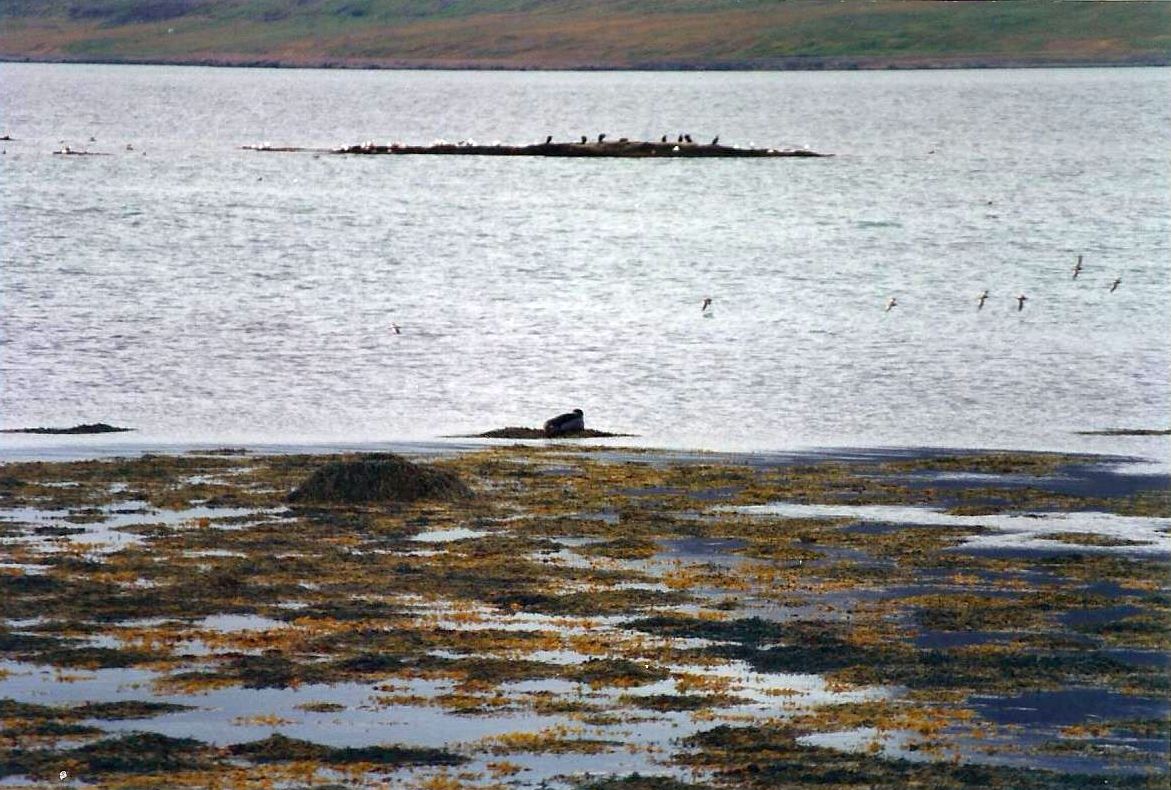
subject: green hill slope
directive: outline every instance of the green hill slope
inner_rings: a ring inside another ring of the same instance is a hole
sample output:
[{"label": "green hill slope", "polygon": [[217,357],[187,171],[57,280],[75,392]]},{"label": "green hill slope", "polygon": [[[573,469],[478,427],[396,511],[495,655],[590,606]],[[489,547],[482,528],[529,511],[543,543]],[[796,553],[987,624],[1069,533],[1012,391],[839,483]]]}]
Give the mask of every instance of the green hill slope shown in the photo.
[{"label": "green hill slope", "polygon": [[1171,63],[1171,3],[1010,1],[961,3],[882,0],[866,3],[819,0],[656,0],[390,0],[5,0],[0,5],[0,59],[302,65],[515,68],[786,68]]}]

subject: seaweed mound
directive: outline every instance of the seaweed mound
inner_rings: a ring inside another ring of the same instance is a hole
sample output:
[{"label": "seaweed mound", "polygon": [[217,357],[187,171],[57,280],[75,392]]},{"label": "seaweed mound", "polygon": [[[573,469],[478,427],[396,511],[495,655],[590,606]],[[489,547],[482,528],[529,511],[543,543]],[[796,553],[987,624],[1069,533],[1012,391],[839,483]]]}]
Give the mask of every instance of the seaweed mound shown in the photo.
[{"label": "seaweed mound", "polygon": [[323,503],[409,502],[420,499],[449,500],[470,497],[473,492],[456,476],[450,472],[416,464],[400,456],[392,454],[377,454],[356,459],[331,462],[313,472],[288,498],[290,502]]}]

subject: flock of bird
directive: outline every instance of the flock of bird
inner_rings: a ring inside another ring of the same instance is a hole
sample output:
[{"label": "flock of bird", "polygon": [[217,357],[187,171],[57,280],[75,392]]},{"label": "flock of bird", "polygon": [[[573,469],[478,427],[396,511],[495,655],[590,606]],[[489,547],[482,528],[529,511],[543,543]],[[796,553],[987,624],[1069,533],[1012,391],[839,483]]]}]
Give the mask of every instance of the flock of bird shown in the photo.
[{"label": "flock of bird", "polygon": [[[1075,264],[1072,269],[1072,279],[1077,280],[1083,269],[1083,255],[1078,254]],[[989,298],[990,293],[986,288],[976,297],[977,311],[981,311]],[[1015,297],[1018,312],[1023,311],[1025,304],[1030,298],[1022,293]],[[711,314],[707,312],[714,300],[709,296],[702,299],[701,313],[710,316]],[[898,305],[897,297],[890,297],[886,304],[884,312],[888,313]],[[1117,276],[1110,285],[1108,292],[1112,293],[1116,291],[1122,282],[1122,276]]]},{"label": "flock of bird", "polygon": [[[688,144],[695,144],[690,134],[680,133],[677,137],[676,143],[681,145]],[[597,137],[597,143],[600,144],[604,143],[607,136],[607,133],[600,133]],[[590,139],[585,135],[581,135],[579,144],[584,145],[588,144]],[[665,134],[661,136],[659,143],[666,144],[669,142],[669,136]],[[549,145],[553,143],[553,135],[548,135],[544,141],[544,145]],[[709,145],[714,146],[718,145],[719,141],[719,134],[712,139]],[[616,142],[623,143],[630,142],[629,138],[623,137]]]},{"label": "flock of bird", "polygon": [[[977,311],[981,311],[991,294],[986,288],[976,297]],[[1072,270],[1072,279],[1077,280],[1083,269],[1083,255],[1079,254]],[[1025,304],[1030,298],[1022,293],[1015,297],[1018,312],[1023,311]],[[884,312],[889,312],[898,305],[897,297],[891,297],[887,303]],[[1115,292],[1123,280],[1120,275],[1111,282],[1109,293]]]}]

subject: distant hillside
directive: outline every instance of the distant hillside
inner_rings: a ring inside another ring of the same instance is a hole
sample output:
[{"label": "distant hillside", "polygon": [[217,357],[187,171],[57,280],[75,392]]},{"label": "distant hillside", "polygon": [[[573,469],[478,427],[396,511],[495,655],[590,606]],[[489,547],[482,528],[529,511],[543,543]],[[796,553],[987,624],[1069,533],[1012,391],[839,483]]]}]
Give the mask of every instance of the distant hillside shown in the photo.
[{"label": "distant hillside", "polygon": [[881,0],[866,3],[823,0],[255,0],[1,0],[0,5],[0,59],[431,68],[733,68],[764,69],[1171,63],[1171,2],[924,2]]}]

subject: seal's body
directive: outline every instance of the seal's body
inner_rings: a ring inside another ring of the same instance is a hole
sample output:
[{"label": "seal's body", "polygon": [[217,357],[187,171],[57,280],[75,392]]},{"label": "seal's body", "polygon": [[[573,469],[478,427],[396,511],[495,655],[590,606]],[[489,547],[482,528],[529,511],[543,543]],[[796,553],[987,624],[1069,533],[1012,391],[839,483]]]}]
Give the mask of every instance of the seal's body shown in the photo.
[{"label": "seal's body", "polygon": [[562,414],[548,420],[544,424],[544,432],[546,437],[553,437],[584,430],[584,417],[581,409],[575,409],[571,412]]}]

